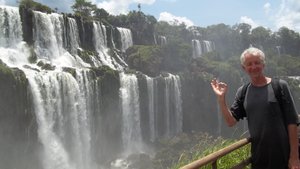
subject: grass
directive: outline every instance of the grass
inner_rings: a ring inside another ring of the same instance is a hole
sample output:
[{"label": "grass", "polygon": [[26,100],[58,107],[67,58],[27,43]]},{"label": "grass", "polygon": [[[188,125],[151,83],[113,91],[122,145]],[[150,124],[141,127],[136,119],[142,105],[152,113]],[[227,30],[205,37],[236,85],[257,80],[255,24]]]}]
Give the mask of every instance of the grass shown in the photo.
[{"label": "grass", "polygon": [[[232,144],[239,140],[224,140],[221,138],[219,138],[209,146],[203,151],[198,151],[192,150],[193,152],[191,156],[188,151],[183,153],[182,153],[177,163],[173,165],[170,169],[178,169],[183,166],[185,165],[208,155],[219,150]],[[218,159],[217,163],[218,169],[227,169],[232,167],[233,166],[246,159],[250,156],[250,144],[247,144],[247,145],[240,148],[222,157],[222,158]],[[201,168],[203,169],[210,169],[212,168],[210,164],[207,165],[203,167]],[[201,145],[197,145],[193,148],[196,148]],[[251,166],[247,166],[248,169]]]}]

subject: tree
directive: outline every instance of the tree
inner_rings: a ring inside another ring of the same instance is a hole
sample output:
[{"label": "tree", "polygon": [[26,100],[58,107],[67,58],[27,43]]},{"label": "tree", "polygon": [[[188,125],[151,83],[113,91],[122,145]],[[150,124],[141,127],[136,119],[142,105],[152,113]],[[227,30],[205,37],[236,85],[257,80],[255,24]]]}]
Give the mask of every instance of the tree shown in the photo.
[{"label": "tree", "polygon": [[296,32],[287,28],[288,27],[281,27],[277,33],[279,40],[279,42],[281,47],[285,52],[287,54],[294,56],[298,56],[300,55],[299,48],[300,42],[300,38],[299,33]]},{"label": "tree", "polygon": [[141,4],[139,2],[138,7],[140,13],[141,11]]},{"label": "tree", "polygon": [[94,10],[94,17],[99,20],[101,21],[102,20],[106,20],[107,21],[109,14],[105,9],[101,8],[100,9],[98,8]]},{"label": "tree", "polygon": [[72,8],[75,13],[75,15],[78,15],[86,19],[90,18],[94,10],[97,8],[96,5],[92,4],[92,3],[85,0],[76,0],[74,6],[73,4]]},{"label": "tree", "polygon": [[234,29],[240,36],[240,44],[242,44],[242,50],[246,48],[248,48],[251,43],[250,44],[250,39],[251,25],[245,23],[241,23],[239,24],[235,26],[234,25]]},{"label": "tree", "polygon": [[267,45],[269,40],[270,40],[271,32],[272,31],[268,29],[268,30],[261,26],[259,27],[258,27],[252,30],[250,37],[251,44],[252,44],[257,47],[266,47],[262,45],[265,45],[263,44]]},{"label": "tree", "polygon": [[49,13],[54,12],[54,10],[53,10],[49,7],[42,4],[34,1],[32,0],[21,0],[19,4],[19,7],[25,9],[29,9],[42,12]]}]

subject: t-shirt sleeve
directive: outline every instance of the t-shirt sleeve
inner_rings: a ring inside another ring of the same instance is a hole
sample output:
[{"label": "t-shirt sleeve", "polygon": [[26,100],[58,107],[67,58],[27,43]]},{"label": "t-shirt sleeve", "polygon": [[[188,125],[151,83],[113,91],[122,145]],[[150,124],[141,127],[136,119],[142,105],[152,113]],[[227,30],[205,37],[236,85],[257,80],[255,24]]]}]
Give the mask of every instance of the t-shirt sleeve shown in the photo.
[{"label": "t-shirt sleeve", "polygon": [[282,108],[284,112],[283,112],[286,124],[298,124],[298,113],[295,107],[294,101],[288,83],[284,80],[280,80],[280,84],[282,88],[283,92],[283,95]]},{"label": "t-shirt sleeve", "polygon": [[241,87],[237,90],[234,101],[230,108],[230,110],[234,118],[238,121],[241,119],[245,118],[246,116],[246,112],[245,112],[243,100],[241,100],[242,91],[242,87]]}]

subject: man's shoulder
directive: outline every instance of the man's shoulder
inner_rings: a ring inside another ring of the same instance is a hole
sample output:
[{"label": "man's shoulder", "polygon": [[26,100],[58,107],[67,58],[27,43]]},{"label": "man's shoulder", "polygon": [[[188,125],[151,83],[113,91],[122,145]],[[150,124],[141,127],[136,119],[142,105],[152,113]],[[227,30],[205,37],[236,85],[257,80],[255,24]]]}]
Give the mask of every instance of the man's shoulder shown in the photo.
[{"label": "man's shoulder", "polygon": [[288,87],[288,82],[286,80],[276,77],[277,78],[272,78],[272,81],[271,81],[274,87],[275,86],[278,88],[284,89]]}]

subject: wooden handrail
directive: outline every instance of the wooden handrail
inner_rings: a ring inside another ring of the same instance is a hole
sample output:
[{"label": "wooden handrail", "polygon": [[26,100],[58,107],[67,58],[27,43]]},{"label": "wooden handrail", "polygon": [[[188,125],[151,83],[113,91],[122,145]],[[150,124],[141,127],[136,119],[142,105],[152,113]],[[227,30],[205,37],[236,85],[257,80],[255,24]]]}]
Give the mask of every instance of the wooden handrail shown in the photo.
[{"label": "wooden handrail", "polygon": [[[236,142],[231,145],[217,151],[202,158],[191,163],[180,168],[181,169],[197,169],[206,165],[210,163],[212,164],[213,168],[217,169],[216,161],[220,158],[237,149],[250,143],[249,137]],[[250,158],[247,159],[238,164],[234,167],[232,167],[237,169],[240,168],[247,166],[250,162]]]}]

